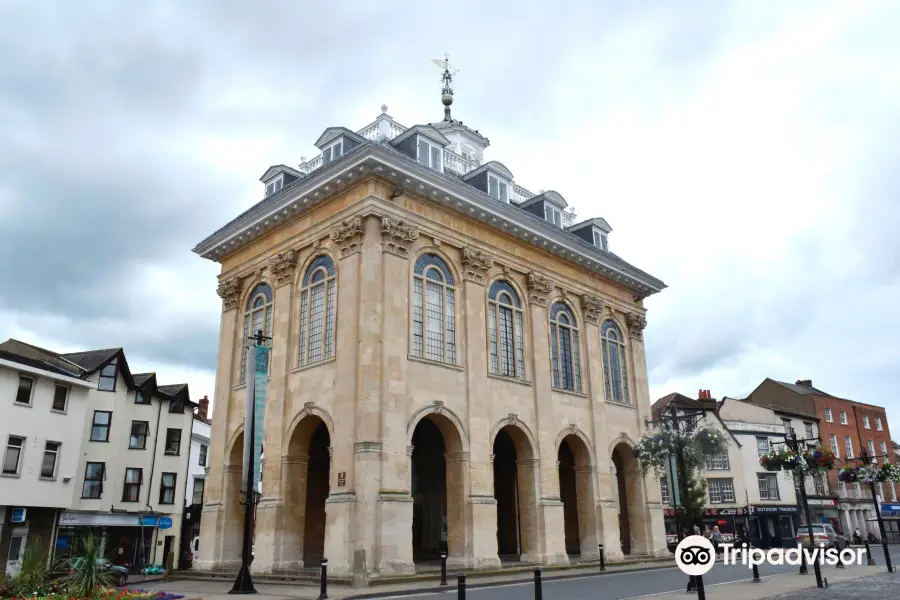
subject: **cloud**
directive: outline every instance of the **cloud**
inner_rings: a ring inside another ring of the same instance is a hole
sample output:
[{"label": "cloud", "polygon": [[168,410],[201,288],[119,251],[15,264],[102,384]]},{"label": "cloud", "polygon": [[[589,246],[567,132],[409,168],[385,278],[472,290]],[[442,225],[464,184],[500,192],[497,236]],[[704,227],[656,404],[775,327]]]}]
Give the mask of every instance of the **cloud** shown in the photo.
[{"label": "cloud", "polygon": [[60,349],[121,346],[147,369],[190,377],[193,396],[211,394],[221,305],[214,292],[217,266],[189,254],[194,244],[261,198],[259,176],[270,164],[295,164],[317,153],[311,143],[328,126],[362,127],[387,103],[391,115],[406,125],[440,119],[440,73],[427,62],[447,51],[459,68],[453,114],[490,137],[489,158],[501,160],[528,189],[558,189],[583,217],[603,216],[612,224],[612,250],[667,282],[671,288],[647,301],[650,323],[646,335],[652,397],[710,387],[716,395],[747,393],[767,375],[787,380],[810,378],[827,391],[900,410],[891,395],[900,373],[895,341],[900,269],[898,180],[900,107],[898,15],[890,2],[850,6],[841,2],[521,3],[515,8],[462,1],[443,11],[418,2],[332,3],[157,2],[139,12],[116,2],[50,6],[18,3],[0,7],[0,57],[0,67],[0,278],[0,336],[14,335]]}]

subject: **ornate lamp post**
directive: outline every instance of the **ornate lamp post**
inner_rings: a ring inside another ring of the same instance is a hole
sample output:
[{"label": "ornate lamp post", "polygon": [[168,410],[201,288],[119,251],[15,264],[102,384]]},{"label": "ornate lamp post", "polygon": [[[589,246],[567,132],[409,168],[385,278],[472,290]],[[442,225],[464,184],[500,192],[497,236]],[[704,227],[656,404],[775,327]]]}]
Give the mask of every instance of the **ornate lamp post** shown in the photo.
[{"label": "ornate lamp post", "polygon": [[[880,534],[886,564],[888,572],[893,573],[893,568],[889,552],[886,538],[886,534],[878,500],[875,489],[875,477],[870,477],[868,482],[871,492]],[[868,466],[876,463],[878,458],[889,459],[889,457],[878,455],[869,456],[865,448],[857,460],[862,465]]]},{"label": "ornate lamp post", "polygon": [[[794,469],[792,476],[800,478],[798,489],[807,524],[810,545],[812,546],[814,542],[813,528],[810,509],[808,504],[808,500],[805,488],[806,476],[806,472],[801,469]],[[800,455],[806,453],[810,447],[816,448],[819,442],[818,438],[802,439],[798,439],[792,427],[790,433],[785,435],[785,439],[784,443],[786,447],[796,454]],[[818,588],[824,588],[821,571],[818,560],[814,560],[813,565],[815,573]]]},{"label": "ornate lamp post", "polygon": [[[676,533],[679,542],[685,537],[684,532],[693,526],[692,510],[688,482],[688,475],[684,457],[685,442],[687,435],[694,431],[700,419],[705,419],[705,411],[701,410],[678,414],[674,401],[669,403],[668,414],[661,413],[658,421],[650,421],[645,419],[645,424],[648,428],[652,425],[656,425],[667,431],[675,432],[675,473],[672,472],[672,461],[668,459],[668,470],[673,481],[673,492],[676,482],[686,518],[686,528],[682,529],[679,517],[679,509],[677,501],[675,505]],[[702,576],[689,576],[686,592],[691,592],[698,588],[702,590]]]},{"label": "ornate lamp post", "polygon": [[[244,514],[242,553],[242,560],[240,569],[232,588],[228,594],[253,594],[257,593],[252,581],[250,570],[253,552],[253,534],[255,515],[255,507],[260,499],[260,495],[256,489],[254,478],[255,472],[254,461],[256,409],[252,396],[254,386],[248,380],[248,400],[247,407],[248,414],[245,420],[245,448],[250,450],[244,454],[245,483]],[[254,335],[249,336],[251,348],[262,346],[271,338],[264,336],[262,330],[258,330]],[[255,353],[248,352],[248,368],[251,358],[256,371],[256,360]]]}]

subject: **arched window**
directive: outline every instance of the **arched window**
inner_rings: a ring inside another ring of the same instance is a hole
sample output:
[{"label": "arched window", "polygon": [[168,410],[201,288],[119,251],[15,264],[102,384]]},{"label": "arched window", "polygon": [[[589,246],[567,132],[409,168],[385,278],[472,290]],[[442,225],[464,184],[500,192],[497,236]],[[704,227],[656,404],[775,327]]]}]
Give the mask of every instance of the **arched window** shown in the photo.
[{"label": "arched window", "polygon": [[488,312],[490,363],[490,372],[497,375],[525,380],[524,340],[523,335],[523,314],[519,297],[508,282],[500,280],[493,283],[489,289]]},{"label": "arched window", "polygon": [[242,342],[242,358],[239,377],[239,383],[243,385],[246,381],[247,360],[248,351],[250,344],[249,337],[261,329],[264,336],[271,338],[272,332],[272,290],[268,284],[260,283],[253,290],[249,297],[244,318],[244,336]]},{"label": "arched window", "polygon": [[611,320],[604,320],[601,330],[602,357],[603,361],[605,389],[607,401],[630,405],[627,375],[627,366],[624,339],[618,326]]},{"label": "arched window", "polygon": [[335,267],[332,258],[326,255],[320,255],[308,267],[302,280],[300,308],[299,355],[299,365],[306,365],[330,358],[334,355],[335,292],[336,288]]},{"label": "arched window", "polygon": [[451,273],[445,262],[435,254],[424,254],[419,257],[414,266],[413,315],[412,347],[414,356],[452,364],[456,363],[455,315],[455,290]]},{"label": "arched window", "polygon": [[581,392],[580,349],[577,322],[569,308],[566,304],[558,302],[552,305],[550,313],[552,384],[556,388]]}]

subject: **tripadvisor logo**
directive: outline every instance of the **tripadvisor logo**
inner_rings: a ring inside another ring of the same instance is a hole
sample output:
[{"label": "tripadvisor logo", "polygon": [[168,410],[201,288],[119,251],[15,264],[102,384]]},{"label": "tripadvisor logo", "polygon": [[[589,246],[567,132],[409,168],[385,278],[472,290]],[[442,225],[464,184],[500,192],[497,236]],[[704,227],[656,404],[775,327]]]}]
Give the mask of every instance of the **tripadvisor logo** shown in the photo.
[{"label": "tripadvisor logo", "polygon": [[[723,554],[723,565],[742,564],[750,568],[766,563],[775,566],[789,565],[798,566],[803,563],[836,566],[839,562],[844,565],[852,564],[863,565],[864,548],[846,548],[842,550],[835,548],[825,549],[821,547],[806,548],[801,545],[791,549],[777,548],[766,550],[755,548],[748,548],[746,544],[736,547],[731,542],[718,545]],[[690,576],[703,576],[713,568],[716,558],[716,550],[710,540],[698,535],[685,537],[675,549],[675,561],[680,570]]]}]

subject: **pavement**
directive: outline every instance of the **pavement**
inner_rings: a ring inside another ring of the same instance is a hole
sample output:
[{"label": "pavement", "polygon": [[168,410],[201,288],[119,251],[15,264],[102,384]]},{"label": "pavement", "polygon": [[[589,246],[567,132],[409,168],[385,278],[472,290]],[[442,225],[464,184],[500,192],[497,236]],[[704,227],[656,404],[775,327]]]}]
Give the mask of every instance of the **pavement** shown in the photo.
[{"label": "pavement", "polygon": [[[797,566],[760,566],[761,583],[752,583],[750,569],[743,565],[725,565],[720,562],[704,577],[706,597],[732,600],[759,600],[765,598],[795,598],[789,594],[816,594],[814,598],[852,598],[859,600],[870,599],[855,592],[856,587],[868,589],[869,578],[882,584],[880,577],[887,576],[883,556],[873,552],[878,566],[856,565],[841,569],[825,565],[820,568],[829,586],[837,586],[838,595],[822,596],[832,590],[817,590],[813,568],[807,575],[797,575]],[[542,586],[543,598],[550,600],[578,600],[594,598],[606,600],[621,600],[651,597],[655,600],[696,600],[698,595],[685,593],[686,576],[670,563],[648,566],[638,564],[608,567],[604,573],[592,568],[579,572],[545,573]],[[369,598],[413,600],[454,600],[457,596],[455,577],[450,577],[449,586],[442,588],[431,582],[419,582],[363,588],[329,586],[328,598],[340,600]],[[468,577],[466,600],[517,600],[534,597],[534,583],[532,575],[523,581],[523,573],[491,577]],[[190,580],[155,583],[151,589],[185,595],[187,599],[218,600],[234,600],[228,594],[231,582]],[[254,600],[293,600],[319,597],[319,586],[310,585],[258,584]],[[900,564],[900,548],[894,547],[891,552],[894,564]],[[871,596],[872,600],[897,596],[895,591],[889,595]],[[896,584],[898,576],[892,575],[887,581]],[[852,582],[865,577],[865,585]],[[797,599],[814,597],[799,595]]]},{"label": "pavement", "polygon": [[885,574],[866,578],[862,581],[852,581],[839,583],[823,590],[815,589],[810,589],[778,596],[778,600],[843,600],[850,598],[857,600],[882,600],[893,597],[897,597],[897,587],[900,583],[900,573]]}]

